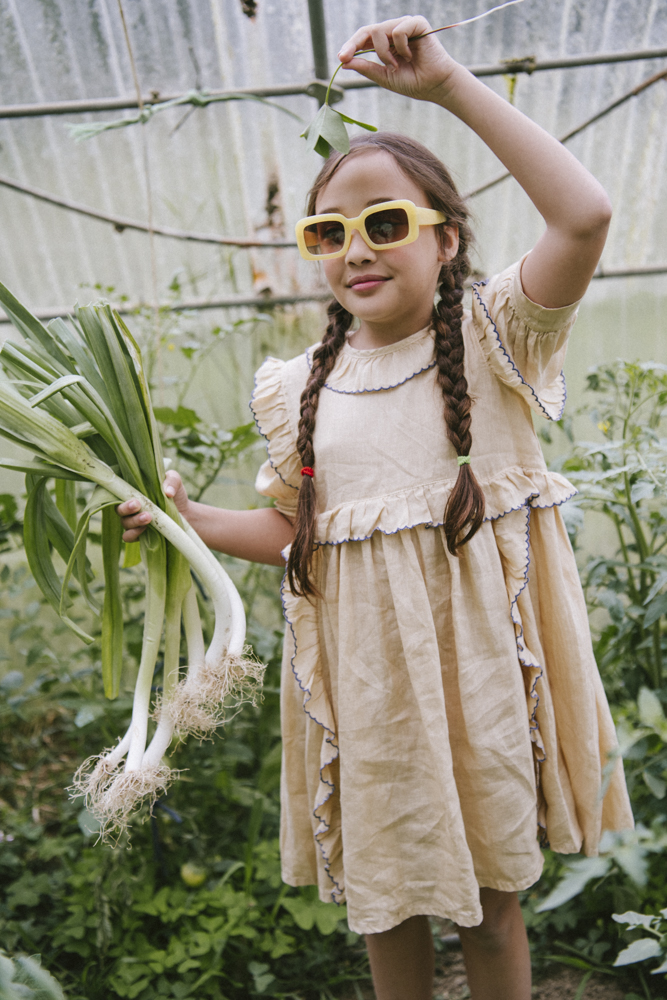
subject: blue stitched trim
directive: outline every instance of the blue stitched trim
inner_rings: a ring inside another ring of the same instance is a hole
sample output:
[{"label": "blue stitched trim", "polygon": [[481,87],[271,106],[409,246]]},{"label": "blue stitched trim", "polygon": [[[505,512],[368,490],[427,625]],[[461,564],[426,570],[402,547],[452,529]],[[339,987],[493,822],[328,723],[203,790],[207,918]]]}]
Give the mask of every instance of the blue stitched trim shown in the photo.
[{"label": "blue stitched trim", "polygon": [[539,789],[540,765],[546,761],[546,752],[537,746],[536,742],[532,738],[532,733],[539,734],[539,724],[537,720],[537,711],[540,701],[537,691],[537,683],[543,676],[544,671],[542,666],[528,663],[522,658],[518,643],[523,642],[524,637],[523,626],[514,621],[513,612],[523,591],[527,586],[529,581],[530,553],[530,506],[526,505],[526,527],[525,538],[526,560],[523,583],[513,598],[510,605],[510,616],[514,627],[519,627],[516,635],[517,655],[522,668],[537,670],[529,691],[529,695],[535,702],[533,709],[529,717],[529,726],[536,764],[536,784]]},{"label": "blue stitched trim", "polygon": [[[330,791],[326,798],[318,808],[320,808],[328,802],[335,790],[335,785],[323,776],[323,770],[339,757],[339,750],[335,740],[337,735],[310,713],[306,707],[312,696],[311,691],[302,684],[295,668],[295,661],[298,649],[296,635],[293,624],[288,617],[287,612],[284,593],[287,579],[286,571],[281,582],[280,592],[283,615],[293,637],[295,653],[290,662],[292,671],[301,691],[308,697],[304,698],[303,709],[306,715],[313,721],[324,729],[329,735],[325,736],[325,742],[329,744],[334,752],[331,758],[322,765],[319,772],[320,781],[329,787]],[[332,901],[340,905],[338,897],[343,895],[344,890],[338,883],[330,871],[330,860],[320,840],[321,834],[313,834],[323,857],[325,871],[335,887],[331,892]],[[324,833],[329,832],[330,827],[318,813],[317,809],[313,809],[313,814],[324,827]]]},{"label": "blue stitched trim", "polygon": [[[349,542],[358,542],[368,540],[377,532],[386,536],[390,536],[402,531],[416,527],[435,528],[444,526],[444,520],[435,522],[419,522],[402,526],[391,531],[385,531],[381,528],[377,528],[367,536],[352,537],[334,541],[317,541],[315,546],[333,546],[345,544]],[[534,507],[538,509],[546,509],[559,506],[566,502],[579,492],[575,489],[567,497],[552,504],[537,504],[533,502],[540,496],[539,492],[530,493],[517,507],[508,509],[492,517],[485,517],[483,523],[499,519],[509,513],[523,508],[527,506]]]},{"label": "blue stitched trim", "polygon": [[[517,657],[522,668],[537,670],[528,694],[536,702],[529,717],[529,729],[531,733],[539,733],[539,723],[537,719],[537,712],[540,702],[537,685],[544,675],[543,666],[526,663],[519,649],[519,642],[524,640],[524,629],[514,621],[513,611],[521,594],[528,585],[530,561],[530,520],[531,502],[540,494],[531,494],[520,506],[507,511],[490,520],[499,519],[508,513],[523,509],[526,513],[525,545],[526,559],[522,585],[512,599],[510,605],[510,619],[515,630]],[[291,660],[291,668],[299,687],[309,697],[304,700],[303,711],[330,735],[325,737],[326,742],[335,750],[334,754],[320,769],[320,780],[331,789],[323,805],[327,802],[335,790],[335,786],[322,775],[322,770],[340,756],[334,733],[307,710],[306,705],[312,696],[310,690],[302,685],[295,668],[295,661],[298,647],[294,627],[287,615],[284,592],[287,573],[284,573],[280,589],[283,614],[293,637],[295,652]],[[338,904],[337,895],[342,895],[343,891],[330,871],[330,861],[316,833],[315,838],[323,857],[325,870],[336,888],[331,892],[332,900]],[[531,742],[535,759],[536,771],[536,789],[540,788],[540,767],[547,759],[545,751],[537,746],[531,735]],[[574,490],[568,497],[554,504],[538,505],[538,509],[546,509],[558,506],[570,499],[579,491]],[[545,827],[538,820],[541,847],[548,846]],[[331,829],[314,809],[313,814],[325,827],[325,833]],[[436,527],[441,525],[428,523],[427,527]],[[343,543],[330,542],[317,544],[327,544],[334,545]],[[354,541],[367,540],[371,535],[363,539],[350,539]],[[381,532],[388,535],[398,532]]]},{"label": "blue stitched trim", "polygon": [[494,321],[490,315],[482,297],[477,290],[477,287],[487,284],[489,278],[481,282],[475,282],[472,286],[472,291],[487,317],[492,326],[496,336],[497,341],[507,361],[523,385],[527,387],[535,400],[544,416],[550,420],[559,420],[563,413],[567,396],[565,377],[562,370],[559,377],[563,392],[563,398],[560,409],[556,418],[552,417],[547,411],[533,388],[525,380],[509,354],[506,350]]},{"label": "blue stitched trim", "polygon": [[[413,372],[397,383],[386,386],[381,386],[377,388],[356,390],[350,390],[336,389],[326,381],[322,387],[337,393],[349,395],[371,393],[388,390],[404,384],[418,375],[435,367],[437,361],[433,360],[430,364],[417,371]],[[309,367],[312,371],[312,365],[309,350],[306,351],[306,356]]]},{"label": "blue stitched trim", "polygon": [[[257,381],[258,371],[254,377],[254,386],[249,403],[249,407],[258,430],[261,436],[265,438],[267,455],[269,461],[272,468],[284,484],[298,492],[299,487],[295,487],[284,478],[279,469],[272,459],[270,451],[270,438],[263,430],[260,424],[257,414],[253,405],[257,390]],[[268,360],[268,355],[265,360]]]}]

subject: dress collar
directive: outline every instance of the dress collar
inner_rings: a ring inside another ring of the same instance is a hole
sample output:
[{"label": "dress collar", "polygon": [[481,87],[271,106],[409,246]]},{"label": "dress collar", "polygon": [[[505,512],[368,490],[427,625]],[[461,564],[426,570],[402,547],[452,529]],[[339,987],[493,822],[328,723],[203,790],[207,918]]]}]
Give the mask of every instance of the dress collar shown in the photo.
[{"label": "dress collar", "polygon": [[[337,359],[333,370],[325,383],[326,388],[339,393],[348,394],[383,391],[403,384],[422,372],[435,366],[433,329],[429,326],[395,343],[382,347],[363,350],[356,349],[346,342]],[[311,368],[314,347],[307,350],[308,363]]]}]

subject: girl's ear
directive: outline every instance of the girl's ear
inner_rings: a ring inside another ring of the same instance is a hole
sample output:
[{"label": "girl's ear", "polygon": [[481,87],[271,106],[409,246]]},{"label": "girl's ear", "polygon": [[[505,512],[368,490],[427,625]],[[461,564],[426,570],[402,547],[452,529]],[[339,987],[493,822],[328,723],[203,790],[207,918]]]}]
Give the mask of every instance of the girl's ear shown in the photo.
[{"label": "girl's ear", "polygon": [[459,246],[459,231],[457,225],[439,227],[439,235],[438,240],[439,244],[438,259],[443,264],[448,262],[456,256]]}]

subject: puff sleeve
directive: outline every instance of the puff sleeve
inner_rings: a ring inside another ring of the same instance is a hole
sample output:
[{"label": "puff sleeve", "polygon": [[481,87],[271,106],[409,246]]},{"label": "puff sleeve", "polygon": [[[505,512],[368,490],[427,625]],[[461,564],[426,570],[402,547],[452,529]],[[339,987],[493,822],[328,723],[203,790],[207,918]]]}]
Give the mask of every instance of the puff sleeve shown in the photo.
[{"label": "puff sleeve", "polygon": [[521,267],[526,254],[521,260],[486,282],[473,284],[473,321],[489,366],[501,381],[518,392],[532,409],[551,420],[560,420],[566,399],[565,379],[562,371],[569,334],[575,321],[579,302],[559,308],[546,308],[533,302],[524,293],[520,279]]},{"label": "puff sleeve", "polygon": [[296,448],[296,439],[289,416],[283,382],[286,364],[278,359],[268,357],[255,376],[255,386],[250,405],[258,430],[267,441],[268,458],[260,468],[256,477],[255,488],[259,494],[273,498],[277,509],[292,520],[296,514],[301,465]]}]

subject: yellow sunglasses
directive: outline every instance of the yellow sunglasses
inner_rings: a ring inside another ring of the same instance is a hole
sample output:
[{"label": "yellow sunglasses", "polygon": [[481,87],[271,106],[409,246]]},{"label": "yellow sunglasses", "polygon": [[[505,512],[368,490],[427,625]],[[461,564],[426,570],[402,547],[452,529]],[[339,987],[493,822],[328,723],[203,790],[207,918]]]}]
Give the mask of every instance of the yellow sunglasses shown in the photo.
[{"label": "yellow sunglasses", "polygon": [[337,213],[331,213],[306,217],[296,224],[296,239],[302,257],[307,260],[321,260],[337,258],[347,254],[354,230],[358,231],[369,247],[380,250],[400,247],[418,239],[420,226],[443,224],[447,217],[439,211],[415,206],[410,200],[395,200],[369,206],[358,217],[351,219]]}]

